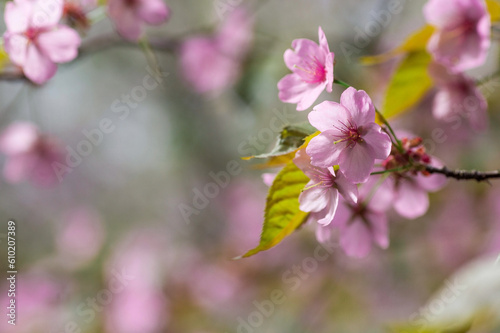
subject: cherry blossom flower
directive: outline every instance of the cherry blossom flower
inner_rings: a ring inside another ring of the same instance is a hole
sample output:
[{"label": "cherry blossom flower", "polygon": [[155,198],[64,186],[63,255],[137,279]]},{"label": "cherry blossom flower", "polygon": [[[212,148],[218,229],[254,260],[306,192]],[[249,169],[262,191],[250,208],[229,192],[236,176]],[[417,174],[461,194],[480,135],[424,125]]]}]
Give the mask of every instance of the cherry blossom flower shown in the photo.
[{"label": "cherry blossom flower", "polygon": [[389,156],[391,149],[391,141],[388,135],[382,132],[381,127],[375,123],[375,109],[369,96],[362,90],[358,91],[352,87],[345,90],[341,97],[341,103],[326,101],[316,106],[309,115],[309,122],[322,133],[312,139],[306,149],[307,154],[311,157],[313,165],[324,168],[339,165],[341,171],[351,182],[361,183],[367,180],[373,168],[375,159],[384,159]]},{"label": "cherry blossom flower", "polygon": [[360,258],[366,257],[370,252],[373,244],[377,244],[381,248],[385,249],[389,246],[388,229],[388,222],[386,212],[390,207],[393,196],[390,191],[381,191],[380,189],[386,185],[380,183],[380,177],[372,177],[360,187],[357,203],[353,203],[347,200],[341,199],[336,213],[331,224],[326,226],[319,225],[316,231],[317,240],[323,243],[330,241],[333,234],[334,229],[338,229],[340,233],[340,245],[348,256]]},{"label": "cherry blossom flower", "polygon": [[334,217],[337,209],[339,198],[339,194],[352,203],[356,203],[357,199],[357,189],[356,185],[347,180],[341,171],[334,172],[333,167],[326,168],[322,168],[311,165],[309,156],[302,150],[297,152],[294,163],[311,179],[299,197],[300,209],[305,212],[311,212],[313,218],[317,220],[319,224],[328,225]]},{"label": "cherry blossom flower", "polygon": [[215,35],[211,36],[198,36],[187,39],[181,46],[180,52],[182,73],[187,82],[199,93],[204,94],[209,93],[216,94],[235,83],[240,75],[241,69],[241,63],[248,52],[253,38],[252,32],[253,20],[244,8],[238,8],[231,13]]},{"label": "cherry blossom flower", "polygon": [[159,25],[165,22],[170,17],[170,8],[161,0],[109,0],[108,5],[108,14],[115,26],[119,34],[120,34],[125,38],[134,41],[139,40],[142,35],[143,25]]},{"label": "cherry blossom flower", "polygon": [[41,84],[53,77],[57,69],[56,63],[63,63],[71,61],[76,57],[80,43],[80,38],[76,31],[64,25],[59,24],[63,11],[63,3],[57,1],[47,4],[47,0],[36,0],[32,1],[16,0],[7,2],[5,12],[5,19],[7,30],[4,36],[5,49],[14,65],[21,66],[26,77],[35,83]]},{"label": "cherry blossom flower", "polygon": [[429,74],[433,77],[438,89],[433,104],[433,114],[436,119],[441,119],[445,120],[455,115],[459,115],[468,118],[473,129],[478,130],[482,130],[486,129],[488,120],[487,113],[488,104],[485,98],[472,79],[461,73],[455,74],[450,73],[442,66],[432,63],[429,67]]},{"label": "cherry blossom flower", "polygon": [[294,50],[289,49],[284,52],[284,61],[287,66],[293,73],[287,75],[279,81],[278,86],[280,100],[287,103],[297,104],[297,110],[302,111],[309,108],[326,88],[327,92],[331,92],[334,80],[334,53],[330,51],[326,37],[321,27],[319,27],[319,45],[308,39],[297,39],[292,42],[292,47]]},{"label": "cherry blossom flower", "polygon": [[484,63],[490,46],[490,32],[491,24],[484,0],[429,0],[424,9],[424,14],[427,21],[432,25],[436,27],[436,31],[431,37],[427,46],[428,51],[433,55],[434,60],[456,73],[480,66]]},{"label": "cherry blossom flower", "polygon": [[[409,170],[410,171],[392,172],[384,182],[386,186],[382,187],[381,191],[387,191],[392,192],[387,195],[394,195],[393,206],[397,213],[406,218],[410,219],[414,219],[425,214],[429,207],[429,203],[428,192],[434,192],[439,190],[446,184],[447,180],[444,175],[434,174],[428,174],[424,172]],[[386,169],[395,169],[408,164],[410,160],[416,162],[426,165],[431,165],[435,167],[442,167],[443,165],[439,160],[426,154],[421,138],[408,139],[406,136],[401,139],[404,152],[394,151],[389,158],[382,162]],[[402,137],[399,133],[397,137]]]},{"label": "cherry blossom flower", "polygon": [[0,136],[0,151],[7,155],[8,159],[4,167],[3,173],[6,180],[11,183],[17,183],[28,179],[37,185],[46,186],[53,185],[57,180],[57,176],[52,166],[53,162],[63,162],[64,152],[60,143],[54,138],[40,133],[36,126],[29,123],[20,123],[11,124]]}]

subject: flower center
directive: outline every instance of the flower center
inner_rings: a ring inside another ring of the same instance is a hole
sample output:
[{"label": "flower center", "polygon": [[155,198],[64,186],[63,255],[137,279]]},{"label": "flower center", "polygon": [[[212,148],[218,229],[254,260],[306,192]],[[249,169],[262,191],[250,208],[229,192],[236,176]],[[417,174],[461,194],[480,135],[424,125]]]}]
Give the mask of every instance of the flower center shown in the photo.
[{"label": "flower center", "polygon": [[310,56],[305,62],[304,67],[300,67],[296,65],[294,67],[300,70],[297,74],[299,74],[304,82],[309,83],[318,83],[322,82],[326,80],[326,70],[323,64],[314,56],[312,57]]},{"label": "flower center", "polygon": [[24,34],[31,42],[35,41],[40,32],[40,29],[32,27],[29,27],[24,33]]},{"label": "flower center", "polygon": [[337,140],[333,143],[336,144],[343,142],[347,142],[347,147],[352,147],[359,143],[363,142],[362,133],[362,127],[358,127],[354,124],[353,124],[351,120],[348,120],[347,123],[340,121],[340,126],[333,126],[342,133],[337,136]]}]

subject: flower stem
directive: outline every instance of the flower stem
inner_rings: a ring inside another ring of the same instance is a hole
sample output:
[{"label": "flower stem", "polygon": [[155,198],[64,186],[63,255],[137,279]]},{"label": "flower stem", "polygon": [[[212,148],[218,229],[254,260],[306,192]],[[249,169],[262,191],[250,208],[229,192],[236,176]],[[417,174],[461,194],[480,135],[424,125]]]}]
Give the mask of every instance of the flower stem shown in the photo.
[{"label": "flower stem", "polygon": [[369,175],[377,175],[390,173],[394,172],[405,171],[409,169],[409,166],[402,166],[404,167],[400,167],[386,170],[374,172],[373,172]]}]

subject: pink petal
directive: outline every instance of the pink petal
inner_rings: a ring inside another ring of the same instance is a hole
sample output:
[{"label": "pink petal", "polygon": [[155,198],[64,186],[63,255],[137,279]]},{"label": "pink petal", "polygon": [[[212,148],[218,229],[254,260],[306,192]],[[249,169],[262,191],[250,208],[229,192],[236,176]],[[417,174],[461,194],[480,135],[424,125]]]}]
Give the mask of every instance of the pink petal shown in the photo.
[{"label": "pink petal", "polygon": [[1,134],[0,139],[0,149],[3,153],[7,155],[20,154],[28,152],[32,150],[38,139],[39,135],[37,128],[33,125],[29,123],[19,122],[11,125]]},{"label": "pink petal", "polygon": [[245,8],[241,7],[234,10],[228,15],[227,19],[221,27],[216,36],[220,50],[224,53],[230,55],[236,59],[243,58],[247,54],[253,39],[253,34],[254,18]]},{"label": "pink petal", "polygon": [[137,9],[137,16],[147,23],[153,25],[158,25],[164,23],[168,19],[170,11],[166,4],[161,0],[142,0],[139,5]]},{"label": "pink petal", "polygon": [[358,189],[356,185],[348,180],[341,171],[338,171],[336,176],[335,183],[337,187],[340,194],[349,202],[353,204],[357,203],[358,199]]},{"label": "pink petal", "polygon": [[5,50],[9,55],[11,61],[15,64],[19,66],[24,66],[26,59],[28,43],[28,39],[24,36],[19,34],[12,34],[7,32],[4,36],[4,44]]},{"label": "pink petal", "polygon": [[424,14],[426,21],[435,26],[441,28],[452,26],[456,26],[460,24],[463,20],[464,13],[462,7],[456,4],[457,3],[450,4],[450,0],[429,0],[424,6]]},{"label": "pink petal", "polygon": [[317,214],[322,216],[319,220],[318,218],[318,223],[322,225],[328,225],[333,221],[338,206],[339,198],[339,193],[337,189],[331,188],[326,190],[324,194],[326,197],[328,201],[326,206],[321,212]]},{"label": "pink petal", "polygon": [[326,83],[327,81],[326,91],[331,94],[332,90],[334,81],[334,66],[335,56],[333,52],[332,52],[327,55],[326,60],[325,66],[326,74]]},{"label": "pink petal", "polygon": [[370,176],[369,180],[361,186],[360,193],[360,198],[366,198],[372,193],[374,186],[378,186],[376,190],[370,201],[368,202],[368,206],[371,211],[378,212],[384,212],[391,208],[394,202],[395,194],[395,189],[394,178],[391,176],[381,183],[380,182],[381,176]]},{"label": "pink petal", "polygon": [[325,88],[326,83],[308,83],[303,81],[299,75],[295,74],[288,74],[278,82],[279,96],[280,100],[287,103],[297,104],[297,111],[302,111],[308,109],[316,100]]},{"label": "pink petal", "polygon": [[[428,176],[425,176],[419,173],[415,179],[419,186],[425,190],[430,192],[434,192],[439,190],[445,186],[447,182],[447,178],[443,175],[437,174],[432,174]],[[431,165],[439,168],[444,165],[440,160],[434,157],[431,157]]]},{"label": "pink petal", "polygon": [[460,97],[453,91],[449,89],[440,89],[436,94],[433,101],[433,110],[432,108],[433,116],[437,119],[445,119],[450,116],[454,113],[455,109],[461,105]]},{"label": "pink petal", "polygon": [[375,122],[375,109],[370,98],[365,91],[361,90],[358,91],[352,87],[349,87],[342,93],[341,98],[341,103],[350,113],[353,121],[357,126],[361,126]]},{"label": "pink petal", "polygon": [[328,205],[330,199],[327,195],[327,190],[323,187],[313,185],[317,185],[314,181],[310,181],[302,192],[299,197],[300,209],[304,212],[318,212],[323,209]]},{"label": "pink petal", "polygon": [[42,84],[47,81],[54,76],[57,70],[57,66],[46,56],[33,44],[29,44],[27,52],[26,62],[23,68],[24,74],[33,82],[38,84]]},{"label": "pink petal", "polygon": [[340,169],[344,174],[351,182],[358,183],[363,183],[367,181],[373,168],[374,163],[374,159],[371,154],[371,150],[367,146],[359,144],[357,144],[353,147],[348,149],[344,149],[340,155],[339,162]]},{"label": "pink petal", "polygon": [[334,144],[335,138],[328,130],[318,135],[311,140],[309,144],[306,148],[306,152],[311,158],[311,165],[327,168],[338,164],[343,150],[345,147],[345,143]]},{"label": "pink petal", "polygon": [[372,238],[380,247],[384,249],[388,248],[389,244],[389,239],[388,234],[389,232],[388,227],[388,223],[387,218],[385,213],[373,212],[368,212],[366,215],[366,219],[370,222]]},{"label": "pink petal", "polygon": [[324,64],[326,55],[322,51],[318,45],[314,42],[308,39],[297,39],[292,42],[292,46],[295,51],[287,50],[284,55],[284,61],[287,66],[291,71],[295,71],[299,68],[305,68],[309,67],[309,64],[312,59],[316,58],[319,62]]},{"label": "pink petal", "polygon": [[336,126],[339,126],[339,122],[346,122],[350,117],[349,111],[344,107],[336,102],[328,101],[324,101],[314,107],[312,112],[309,112],[308,119],[312,126],[316,127],[319,131],[323,132],[329,130],[334,130]]},{"label": "pink petal", "polygon": [[329,54],[330,52],[330,51],[327,39],[324,32],[320,26],[318,29],[319,43],[320,47],[325,54]]},{"label": "pink petal", "polygon": [[76,31],[66,26],[60,25],[58,28],[53,30],[42,33],[38,38],[38,43],[39,47],[52,62],[59,63],[68,62],[76,58],[80,44],[80,37]]},{"label": "pink petal", "polygon": [[119,34],[128,39],[133,41],[137,41],[141,37],[142,31],[142,22],[139,20],[137,18],[134,10],[126,6],[123,0],[110,0],[108,4],[108,12],[111,19],[112,19]]},{"label": "pink petal", "polygon": [[4,167],[3,174],[6,181],[13,184],[18,183],[26,179],[32,169],[35,162],[32,155],[28,154],[19,154],[21,155],[16,155],[7,160]]},{"label": "pink petal", "polygon": [[357,218],[345,227],[341,229],[340,243],[342,247],[348,256],[360,258],[366,257],[370,253],[372,246],[371,232],[367,227],[363,221]]},{"label": "pink petal", "polygon": [[402,216],[409,219],[413,219],[421,216],[425,214],[429,207],[429,200],[427,192],[423,189],[419,187],[417,183],[413,180],[401,180],[397,189],[397,197],[394,203],[394,207],[397,212]]},{"label": "pink petal", "polygon": [[389,155],[391,151],[392,145],[391,139],[386,133],[382,132],[381,127],[377,124],[373,123],[363,128],[367,133],[363,135],[363,139],[368,146],[372,154],[372,157],[376,159],[386,159]]},{"label": "pink petal", "polygon": [[9,0],[6,4],[4,18],[5,16],[5,21],[8,33],[21,33],[27,30],[29,25],[29,19],[31,15],[32,7],[31,3],[25,2],[20,2],[16,3]]},{"label": "pink petal", "polygon": [[325,226],[323,225],[317,225],[315,232],[316,238],[318,242],[323,244],[328,242],[331,241],[333,228],[332,228],[331,224]]},{"label": "pink petal", "polygon": [[62,18],[63,10],[63,1],[55,0],[37,0],[33,2],[34,6],[32,12],[30,23],[30,27],[43,28],[50,28],[56,26]]}]

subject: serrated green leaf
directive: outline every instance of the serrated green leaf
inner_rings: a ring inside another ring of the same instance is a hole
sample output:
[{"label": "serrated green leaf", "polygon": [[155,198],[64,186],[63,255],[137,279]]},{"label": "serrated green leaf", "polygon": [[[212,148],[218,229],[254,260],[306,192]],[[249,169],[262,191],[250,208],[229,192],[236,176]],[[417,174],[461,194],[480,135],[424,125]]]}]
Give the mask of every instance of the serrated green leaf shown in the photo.
[{"label": "serrated green leaf", "polygon": [[305,185],[309,182],[309,178],[291,161],[279,172],[270,188],[266,205],[264,222],[259,244],[257,247],[249,251],[242,256],[243,258],[252,256],[262,251],[268,250],[276,245],[298,228],[305,222],[309,214],[304,212],[300,211],[298,198]]},{"label": "serrated green leaf", "polygon": [[316,132],[316,128],[315,128],[307,122],[301,124],[285,126],[278,137],[277,142],[274,148],[270,152],[254,156],[245,157],[242,159],[247,160],[255,158],[259,158],[259,159],[285,155],[295,151],[303,145],[305,141],[306,137]]},{"label": "serrated green leaf", "polygon": [[408,53],[426,50],[427,43],[430,38],[434,32],[435,28],[429,25],[425,25],[424,27],[415,32],[408,36],[402,44],[394,49],[388,52],[379,55],[362,57],[359,61],[364,65],[372,65],[384,62],[396,56],[404,53]]},{"label": "serrated green leaf", "polygon": [[410,52],[401,62],[393,75],[386,92],[382,113],[387,119],[398,115],[402,113],[419,102],[424,95],[430,90],[433,84],[427,70],[428,66],[431,61],[431,57],[426,51]]}]

